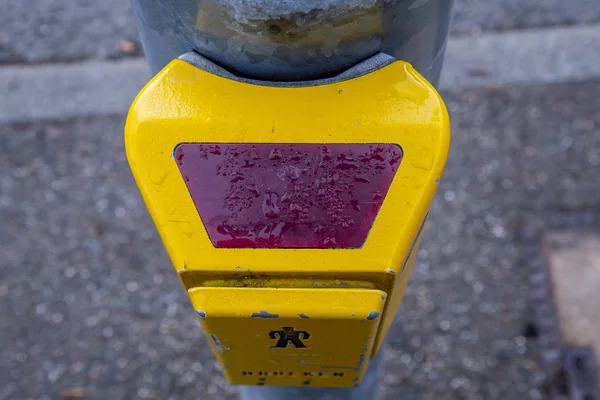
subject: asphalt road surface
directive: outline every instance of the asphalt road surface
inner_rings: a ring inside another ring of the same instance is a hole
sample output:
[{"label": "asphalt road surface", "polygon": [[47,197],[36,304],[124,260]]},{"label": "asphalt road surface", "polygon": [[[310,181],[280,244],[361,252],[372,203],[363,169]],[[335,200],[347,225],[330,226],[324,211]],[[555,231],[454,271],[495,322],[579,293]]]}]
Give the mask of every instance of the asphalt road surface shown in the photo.
[{"label": "asphalt road surface", "polygon": [[[131,177],[124,155],[122,133],[126,109],[121,112],[36,118],[0,124],[0,400],[77,398],[102,399],[237,399],[236,389],[225,382]],[[383,350],[387,370],[382,385],[383,399],[543,399],[539,386],[544,377],[539,366],[539,343],[524,330],[532,315],[527,301],[528,260],[523,251],[523,239],[529,223],[571,211],[584,211],[592,215],[600,213],[600,187],[597,183],[600,160],[600,110],[597,106],[600,78],[586,74],[578,78],[533,80],[465,88],[448,86],[442,92],[452,117],[453,142],[449,161],[402,306]],[[19,72],[16,63],[42,63],[53,68],[79,67],[78,59],[100,59],[107,67],[124,55],[119,40],[137,41],[127,1],[80,1],[68,7],[59,0],[18,2],[0,1],[0,63],[0,77]],[[480,31],[509,31],[516,34],[543,27],[565,29],[599,21],[600,11],[596,0],[552,1],[486,1],[464,0],[456,2],[453,35],[475,35]],[[0,96],[0,108],[14,107],[10,96]],[[109,92],[101,101],[112,102]],[[53,98],[40,90],[37,95]]]}]

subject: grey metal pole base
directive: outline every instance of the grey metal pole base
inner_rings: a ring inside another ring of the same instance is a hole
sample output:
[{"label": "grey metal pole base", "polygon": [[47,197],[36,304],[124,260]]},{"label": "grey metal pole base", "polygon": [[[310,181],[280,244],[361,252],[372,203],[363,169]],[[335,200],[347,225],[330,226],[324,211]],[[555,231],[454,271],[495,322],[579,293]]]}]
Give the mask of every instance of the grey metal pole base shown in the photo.
[{"label": "grey metal pole base", "polygon": [[284,387],[246,386],[239,386],[240,400],[372,400],[377,399],[383,376],[383,357],[381,351],[370,363],[366,374],[361,384],[353,388]]}]

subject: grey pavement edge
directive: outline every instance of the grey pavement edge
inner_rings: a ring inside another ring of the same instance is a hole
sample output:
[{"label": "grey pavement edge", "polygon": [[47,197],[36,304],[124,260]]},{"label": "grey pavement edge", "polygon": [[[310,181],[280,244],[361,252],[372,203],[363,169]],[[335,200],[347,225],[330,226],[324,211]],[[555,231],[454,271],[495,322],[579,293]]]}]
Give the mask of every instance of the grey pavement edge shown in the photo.
[{"label": "grey pavement edge", "polygon": [[[447,90],[485,86],[504,86],[530,84],[544,84],[586,80],[600,77],[600,65],[595,60],[600,51],[600,24],[586,26],[528,30],[484,34],[477,37],[466,37],[450,38],[440,88]],[[30,66],[0,66],[0,124],[46,119],[59,120],[82,116],[123,114],[129,107],[136,94],[151,76],[143,58],[118,61],[90,61],[67,64],[53,64]]]}]

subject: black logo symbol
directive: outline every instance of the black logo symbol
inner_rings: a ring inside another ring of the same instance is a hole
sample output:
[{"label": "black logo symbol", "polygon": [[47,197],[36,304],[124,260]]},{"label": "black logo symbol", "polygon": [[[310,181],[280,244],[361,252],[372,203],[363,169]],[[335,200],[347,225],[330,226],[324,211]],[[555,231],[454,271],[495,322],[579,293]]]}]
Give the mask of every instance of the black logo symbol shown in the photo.
[{"label": "black logo symbol", "polygon": [[290,342],[292,344],[297,348],[305,348],[305,346],[301,339],[309,339],[310,334],[305,331],[295,331],[293,327],[283,327],[282,330],[276,331],[271,331],[269,335],[271,339],[278,339],[277,344],[273,347],[282,348],[286,348]]}]

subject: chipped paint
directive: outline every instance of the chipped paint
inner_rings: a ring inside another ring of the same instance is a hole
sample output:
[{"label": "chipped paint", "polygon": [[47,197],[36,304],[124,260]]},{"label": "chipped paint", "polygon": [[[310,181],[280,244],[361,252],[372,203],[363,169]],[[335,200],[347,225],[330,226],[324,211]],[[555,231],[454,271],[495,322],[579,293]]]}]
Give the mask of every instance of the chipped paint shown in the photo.
[{"label": "chipped paint", "polygon": [[395,271],[389,268],[385,271],[389,274],[394,275],[397,273]]},{"label": "chipped paint", "polygon": [[361,351],[359,359],[356,370],[357,370],[358,373],[362,368],[365,360],[365,356],[366,350],[364,347],[362,351]]},{"label": "chipped paint", "polygon": [[196,312],[199,317],[204,320],[206,319],[206,312],[202,310],[197,310]]},{"label": "chipped paint", "polygon": [[232,274],[222,274],[207,276],[202,273],[188,270],[185,275],[182,276],[184,285],[188,289],[198,286],[202,284],[209,287],[255,287],[260,288],[264,287],[285,288],[309,288],[313,287],[318,288],[350,288],[373,289],[384,290],[385,281],[377,282],[371,282],[367,281],[365,276],[357,276],[358,279],[341,280],[329,279],[321,279],[317,281],[304,277],[299,277],[292,279],[288,277],[275,277],[264,274],[258,274],[246,271],[242,268],[241,272],[237,270]]},{"label": "chipped paint", "polygon": [[219,340],[216,335],[212,334],[210,336],[216,347],[220,355],[221,354],[222,354],[223,349],[221,345]]},{"label": "chipped paint", "polygon": [[[360,354],[359,361],[358,361],[356,369],[357,375],[353,380],[353,384],[356,384],[355,381],[356,380],[360,381],[360,377],[361,373],[362,370],[365,365],[366,356],[369,351],[369,343],[371,338],[367,337],[365,341],[364,346]],[[367,362],[368,364],[368,359]]]},{"label": "chipped paint", "polygon": [[[385,292],[373,290],[365,291],[354,289],[317,290],[273,288],[253,290],[237,288],[215,288],[201,289],[195,288],[190,291],[195,313],[200,310],[211,316],[210,321],[203,321],[208,340],[221,365],[231,367],[226,378],[233,378],[238,384],[255,384],[259,370],[266,378],[265,384],[299,385],[302,379],[312,379],[311,385],[339,387],[351,387],[354,376],[361,378],[365,372],[370,358],[378,321],[369,321],[365,319],[371,310],[381,311],[383,304],[381,297]],[[274,347],[276,343],[270,333],[282,331],[285,326],[293,326],[296,332],[305,331],[316,341],[302,342],[306,347],[295,347],[293,342],[285,347]],[[250,319],[253,313],[255,317],[278,314],[278,319]],[[353,333],[342,338],[332,334],[336,329]],[[211,294],[214,301],[208,298],[207,294]],[[272,373],[274,382],[268,373]]]},{"label": "chipped paint", "polygon": [[257,313],[253,313],[251,316],[251,318],[259,318],[272,319],[279,318],[279,315],[277,314],[272,314],[264,310],[261,310],[261,311]]},{"label": "chipped paint", "polygon": [[371,311],[366,318],[366,320],[374,320],[379,316],[379,312],[375,311]]},{"label": "chipped paint", "polygon": [[310,319],[310,317],[305,314],[301,313],[297,315],[299,316],[299,317],[303,319]]}]

